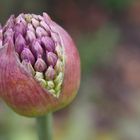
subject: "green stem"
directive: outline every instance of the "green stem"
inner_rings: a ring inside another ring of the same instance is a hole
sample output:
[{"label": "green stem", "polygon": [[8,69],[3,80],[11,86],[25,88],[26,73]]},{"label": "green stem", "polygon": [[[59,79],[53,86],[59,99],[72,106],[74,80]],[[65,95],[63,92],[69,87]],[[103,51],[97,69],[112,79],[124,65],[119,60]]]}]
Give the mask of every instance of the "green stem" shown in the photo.
[{"label": "green stem", "polygon": [[37,124],[37,128],[38,132],[39,140],[52,140],[52,113],[48,113],[50,114],[47,114],[47,116],[43,116],[36,118]]}]

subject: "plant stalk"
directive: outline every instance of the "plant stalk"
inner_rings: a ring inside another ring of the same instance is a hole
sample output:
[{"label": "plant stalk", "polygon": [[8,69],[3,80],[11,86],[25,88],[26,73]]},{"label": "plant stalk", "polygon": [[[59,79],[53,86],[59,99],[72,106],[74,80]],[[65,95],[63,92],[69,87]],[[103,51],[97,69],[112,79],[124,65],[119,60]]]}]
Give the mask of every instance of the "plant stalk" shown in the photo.
[{"label": "plant stalk", "polygon": [[50,113],[45,116],[38,117],[36,118],[37,124],[37,128],[39,140],[52,140],[52,113]]}]

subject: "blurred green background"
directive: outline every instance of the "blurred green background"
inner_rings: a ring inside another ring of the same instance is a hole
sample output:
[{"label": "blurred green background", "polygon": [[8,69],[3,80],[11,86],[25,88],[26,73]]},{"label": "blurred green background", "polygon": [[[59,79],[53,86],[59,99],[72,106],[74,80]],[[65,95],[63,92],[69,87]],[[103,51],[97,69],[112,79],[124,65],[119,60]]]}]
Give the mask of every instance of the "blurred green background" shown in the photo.
[{"label": "blurred green background", "polygon": [[[45,11],[57,22],[70,33],[76,44],[80,54],[81,60],[82,76],[80,89],[76,99],[75,99],[73,103],[64,109],[54,113],[54,129],[53,134],[54,140],[140,140],[140,132],[139,134],[140,126],[140,15],[139,17],[140,9],[140,0],[22,0],[24,1],[16,0],[0,0],[0,20],[3,25],[12,13],[17,15],[22,12],[40,14]],[[37,140],[37,136],[35,119],[23,117],[18,115],[12,111],[0,100],[0,140]]]}]

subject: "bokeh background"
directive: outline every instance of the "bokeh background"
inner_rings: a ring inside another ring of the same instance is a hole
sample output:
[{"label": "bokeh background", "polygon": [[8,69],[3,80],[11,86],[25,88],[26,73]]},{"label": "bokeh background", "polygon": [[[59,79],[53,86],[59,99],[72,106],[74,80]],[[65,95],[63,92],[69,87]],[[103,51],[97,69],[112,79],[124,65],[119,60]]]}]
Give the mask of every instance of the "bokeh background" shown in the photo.
[{"label": "bokeh background", "polygon": [[[64,109],[54,113],[54,129],[53,134],[54,140],[140,140],[140,63],[140,0],[22,0],[24,1],[16,0],[0,0],[0,21],[3,25],[11,14],[15,14],[17,15],[22,12],[27,13],[33,13],[40,14],[45,11],[57,22],[69,32],[77,45],[81,59],[81,65],[82,73],[81,84],[79,92],[76,98],[71,105]],[[38,140],[37,136],[35,119],[23,117],[18,115],[12,111],[0,100],[0,140]]]}]

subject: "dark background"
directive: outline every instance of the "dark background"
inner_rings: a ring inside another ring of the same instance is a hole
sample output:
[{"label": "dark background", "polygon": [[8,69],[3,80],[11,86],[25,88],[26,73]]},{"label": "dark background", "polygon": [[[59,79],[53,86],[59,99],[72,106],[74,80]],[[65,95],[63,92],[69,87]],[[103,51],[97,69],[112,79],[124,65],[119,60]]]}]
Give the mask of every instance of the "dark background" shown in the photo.
[{"label": "dark background", "polygon": [[[13,14],[17,15],[22,12],[40,14],[45,11],[58,23],[70,33],[76,44],[80,54],[81,60],[82,76],[80,89],[76,99],[75,99],[73,103],[66,108],[55,113],[54,118],[54,140],[140,140],[140,60],[140,0],[26,0],[22,1],[18,0],[0,0],[0,20],[3,25],[12,13]],[[27,118],[18,115],[12,111],[0,100],[0,140],[37,140],[35,119]]]}]

